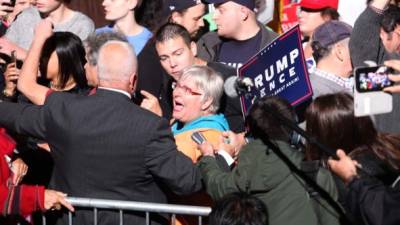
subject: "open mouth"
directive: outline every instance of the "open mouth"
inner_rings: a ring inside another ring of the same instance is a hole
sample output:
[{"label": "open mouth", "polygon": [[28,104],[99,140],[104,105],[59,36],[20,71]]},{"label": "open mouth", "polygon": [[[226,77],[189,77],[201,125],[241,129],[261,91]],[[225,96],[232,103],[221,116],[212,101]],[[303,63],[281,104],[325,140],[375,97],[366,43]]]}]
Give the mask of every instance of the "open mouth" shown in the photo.
[{"label": "open mouth", "polygon": [[178,112],[183,110],[184,106],[183,102],[182,102],[178,100],[174,100],[174,105],[173,109],[174,111],[178,111]]}]

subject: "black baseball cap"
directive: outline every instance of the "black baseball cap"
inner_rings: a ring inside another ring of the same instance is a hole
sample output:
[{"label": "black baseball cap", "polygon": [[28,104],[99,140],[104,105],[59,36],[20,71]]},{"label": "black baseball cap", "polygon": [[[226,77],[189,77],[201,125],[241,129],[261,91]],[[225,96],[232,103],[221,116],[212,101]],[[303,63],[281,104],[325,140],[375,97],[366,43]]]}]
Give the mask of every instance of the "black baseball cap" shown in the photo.
[{"label": "black baseball cap", "polygon": [[206,2],[210,4],[220,4],[225,3],[231,1],[244,6],[248,8],[253,11],[254,11],[255,7],[255,0],[203,0]]},{"label": "black baseball cap", "polygon": [[164,7],[166,11],[171,13],[171,12],[183,10],[187,9],[202,3],[202,0],[166,0],[164,4],[165,7]]}]

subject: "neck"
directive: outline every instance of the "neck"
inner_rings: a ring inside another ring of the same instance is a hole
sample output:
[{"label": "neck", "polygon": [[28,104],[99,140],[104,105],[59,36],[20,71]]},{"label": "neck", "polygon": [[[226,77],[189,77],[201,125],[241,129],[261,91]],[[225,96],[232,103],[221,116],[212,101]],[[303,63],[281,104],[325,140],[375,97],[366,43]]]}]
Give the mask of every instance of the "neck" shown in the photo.
[{"label": "neck", "polygon": [[100,80],[99,83],[99,87],[109,88],[116,89],[122,91],[126,91],[124,92],[131,93],[132,91],[132,89],[129,83],[130,82],[116,81],[108,81]]},{"label": "neck", "polygon": [[53,23],[56,24],[62,23],[68,20],[72,14],[73,12],[72,10],[67,7],[63,4],[61,4],[58,8],[51,12],[46,15],[49,19],[50,18]]},{"label": "neck", "polygon": [[207,62],[197,57],[195,57],[194,62],[195,65],[200,65],[207,66]]},{"label": "neck", "polygon": [[311,46],[311,42],[310,41],[306,43],[304,49],[303,48],[304,55],[306,59],[309,58],[313,57],[312,56],[313,51]]},{"label": "neck", "polygon": [[341,61],[330,58],[326,58],[324,59],[323,59],[318,62],[316,67],[321,70],[335,75],[341,77],[346,78],[350,77],[351,73],[347,72],[342,64],[342,62]]},{"label": "neck", "polygon": [[124,17],[116,21],[115,22],[115,28],[119,31],[125,35],[130,36],[136,35],[142,32],[143,31],[143,27],[138,24],[135,19],[135,16],[133,11],[130,12],[132,13],[129,13]]},{"label": "neck", "polygon": [[70,79],[67,83],[64,88],[61,88],[61,87],[58,83],[57,81],[51,81],[50,83],[50,87],[52,90],[59,91],[66,91],[70,90],[76,86],[76,84],[74,80],[72,79]]},{"label": "neck", "polygon": [[233,38],[236,40],[241,41],[247,40],[255,36],[260,30],[260,28],[256,21],[255,21],[248,19],[246,23],[243,24],[240,29]]}]

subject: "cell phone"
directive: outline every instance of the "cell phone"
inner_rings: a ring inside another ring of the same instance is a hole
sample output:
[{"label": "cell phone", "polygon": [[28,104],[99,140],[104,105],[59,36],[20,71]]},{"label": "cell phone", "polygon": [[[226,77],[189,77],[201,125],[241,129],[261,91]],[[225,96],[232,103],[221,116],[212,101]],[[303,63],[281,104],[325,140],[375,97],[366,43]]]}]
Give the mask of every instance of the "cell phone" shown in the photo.
[{"label": "cell phone", "polygon": [[191,136],[192,139],[195,143],[200,144],[204,143],[206,140],[202,133],[197,131],[195,132],[193,132],[193,134]]},{"label": "cell phone", "polygon": [[381,91],[385,88],[394,85],[394,81],[393,83],[389,78],[388,75],[394,72],[393,70],[388,67],[384,66],[380,65],[382,66],[370,67],[360,67],[355,69],[355,86],[356,90],[360,93],[372,92]]},{"label": "cell phone", "polygon": [[11,52],[10,59],[10,63],[16,63],[17,59],[16,55],[16,51],[14,50],[12,51]]},{"label": "cell phone", "polygon": [[[15,65],[17,68],[21,68],[17,65],[18,63],[17,62],[16,51],[15,50],[11,52],[10,59],[10,63],[15,63]],[[17,83],[17,80],[14,80],[11,82],[16,83]]]}]

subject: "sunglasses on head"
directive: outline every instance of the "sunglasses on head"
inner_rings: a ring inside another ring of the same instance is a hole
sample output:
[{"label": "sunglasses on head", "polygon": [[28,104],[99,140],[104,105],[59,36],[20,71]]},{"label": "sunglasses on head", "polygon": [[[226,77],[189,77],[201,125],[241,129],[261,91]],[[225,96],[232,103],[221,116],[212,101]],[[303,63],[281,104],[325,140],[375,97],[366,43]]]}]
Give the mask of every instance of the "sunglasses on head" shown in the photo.
[{"label": "sunglasses on head", "polygon": [[300,7],[300,10],[306,12],[315,13],[316,12],[320,12],[326,9],[327,8],[315,9],[303,7]]}]

